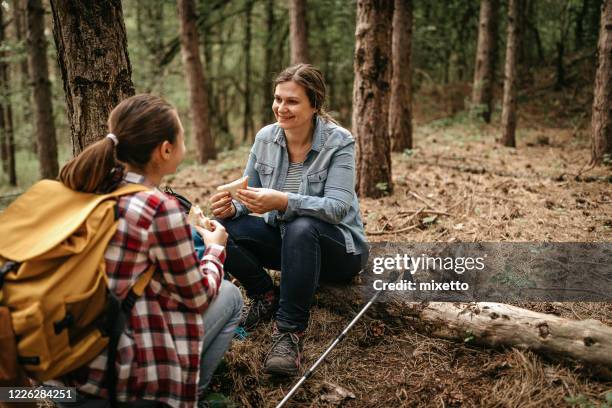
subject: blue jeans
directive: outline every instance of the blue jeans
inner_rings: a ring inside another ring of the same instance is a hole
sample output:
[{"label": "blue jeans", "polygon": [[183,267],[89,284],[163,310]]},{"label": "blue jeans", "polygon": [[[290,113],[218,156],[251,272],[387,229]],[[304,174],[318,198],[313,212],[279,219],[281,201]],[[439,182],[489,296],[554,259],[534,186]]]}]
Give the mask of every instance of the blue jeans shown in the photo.
[{"label": "blue jeans", "polygon": [[276,315],[276,321],[279,328],[291,331],[302,331],[307,327],[312,300],[320,280],[325,281],[347,283],[361,270],[367,259],[367,252],[360,254],[347,253],[343,235],[336,226],[312,217],[301,216],[285,224],[285,233],[281,239],[280,229],[269,225],[260,217],[250,216],[242,216],[236,219],[221,221],[229,234],[225,269],[240,281],[250,298],[265,293],[273,288],[273,283],[271,278],[263,268],[281,270],[280,295],[279,308]]},{"label": "blue jeans", "polygon": [[221,361],[225,352],[229,349],[235,330],[239,324],[243,303],[242,296],[239,289],[230,281],[223,279],[218,296],[213,301],[205,312],[203,322],[205,334],[204,337],[203,354],[200,367],[200,379],[198,387],[199,391],[204,391],[208,385],[217,367]]},{"label": "blue jeans", "polygon": [[[217,367],[221,361],[225,353],[229,348],[233,337],[234,331],[238,325],[243,304],[242,297],[239,289],[229,281],[224,279],[221,284],[218,296],[214,299],[205,312],[203,317],[204,335],[203,353],[200,366],[200,377],[198,388],[199,393],[205,391]],[[53,402],[60,407],[109,408],[110,404],[108,400],[100,399],[87,395],[77,393],[77,402]],[[124,403],[119,406],[142,408],[162,407],[166,405],[150,400],[141,400]]]}]

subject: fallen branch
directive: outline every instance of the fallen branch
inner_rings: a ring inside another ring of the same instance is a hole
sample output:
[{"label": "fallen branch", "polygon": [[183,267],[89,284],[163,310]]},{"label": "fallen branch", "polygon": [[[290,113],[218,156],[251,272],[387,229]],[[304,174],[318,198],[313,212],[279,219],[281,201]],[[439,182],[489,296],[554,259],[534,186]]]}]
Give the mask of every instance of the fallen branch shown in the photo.
[{"label": "fallen branch", "polygon": [[[434,302],[416,303],[404,298],[399,294],[390,295],[388,300],[376,303],[371,311],[384,321],[391,321],[430,336],[465,343],[497,348],[512,347],[522,350],[530,350],[552,359],[557,360],[580,362],[594,374],[607,379],[612,379],[612,328],[596,320],[573,320],[505,304],[488,302],[470,303]],[[340,288],[332,286],[323,286],[320,296],[328,299],[334,310],[350,312],[341,306],[351,305],[364,294],[357,286]],[[361,287],[368,284],[362,281]]]}]

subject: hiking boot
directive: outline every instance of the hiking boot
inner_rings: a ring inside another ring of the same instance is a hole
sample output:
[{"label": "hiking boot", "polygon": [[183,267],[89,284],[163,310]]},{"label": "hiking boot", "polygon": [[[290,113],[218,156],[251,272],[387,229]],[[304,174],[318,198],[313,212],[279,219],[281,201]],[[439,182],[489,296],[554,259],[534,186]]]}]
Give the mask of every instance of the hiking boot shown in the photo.
[{"label": "hiking boot", "polygon": [[267,355],[264,369],[264,373],[284,376],[295,376],[300,373],[303,344],[304,332],[297,332],[281,331],[275,326],[272,336],[273,343],[271,349]]},{"label": "hiking boot", "polygon": [[244,307],[241,319],[240,324],[244,329],[249,330],[253,329],[261,322],[270,321],[278,308],[278,289],[275,288],[262,295],[257,295],[251,299],[250,304]]}]

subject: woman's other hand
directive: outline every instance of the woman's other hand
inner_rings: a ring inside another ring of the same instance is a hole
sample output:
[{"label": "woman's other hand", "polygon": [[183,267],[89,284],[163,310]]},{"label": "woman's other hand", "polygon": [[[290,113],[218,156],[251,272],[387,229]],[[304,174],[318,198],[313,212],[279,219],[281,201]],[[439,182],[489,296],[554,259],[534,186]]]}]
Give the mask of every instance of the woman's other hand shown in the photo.
[{"label": "woman's other hand", "polygon": [[213,216],[221,219],[232,218],[236,214],[236,210],[232,202],[232,198],[229,192],[220,192],[213,195],[210,200],[211,204],[211,208]]},{"label": "woman's other hand", "polygon": [[217,244],[222,246],[226,246],[228,234],[223,226],[218,221],[212,220],[210,222],[211,226],[211,230],[206,229],[198,226],[194,227],[201,236],[206,246],[210,246],[212,244]]},{"label": "woman's other hand", "polygon": [[249,187],[246,189],[239,189],[237,192],[237,199],[241,201],[249,210],[255,213],[262,214],[273,210],[286,211],[288,200],[287,194],[277,190],[266,188],[261,188]]}]

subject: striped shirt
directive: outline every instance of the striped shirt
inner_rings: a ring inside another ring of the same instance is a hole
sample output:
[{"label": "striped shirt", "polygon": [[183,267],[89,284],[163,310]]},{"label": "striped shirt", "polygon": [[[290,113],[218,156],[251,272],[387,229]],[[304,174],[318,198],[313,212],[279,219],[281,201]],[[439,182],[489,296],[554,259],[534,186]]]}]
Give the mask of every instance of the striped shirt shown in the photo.
[{"label": "striped shirt", "polygon": [[[289,165],[287,174],[284,185],[282,189],[283,192],[292,193],[298,194],[299,189],[303,172],[303,162],[290,162]],[[281,222],[280,225],[281,234],[284,235],[286,228],[284,222]]]},{"label": "striped shirt", "polygon": [[[157,270],[142,296],[135,303],[125,331],[120,338],[116,366],[118,370],[117,396],[119,401],[142,399],[156,400],[174,407],[193,407],[196,403],[204,332],[203,327],[203,315],[209,304],[216,297],[223,278],[224,246],[208,245],[201,260],[197,258],[189,226],[178,202],[155,188],[120,198],[118,202],[119,214],[118,228],[105,253],[106,265],[110,289],[122,299],[137,279],[152,264],[156,264]],[[80,391],[105,397],[107,393],[102,383],[106,362],[106,350],[84,368],[75,379]],[[127,173],[126,182],[143,183],[145,178],[134,173]]]},{"label": "striped shirt", "polygon": [[288,171],[282,191],[285,192],[296,193],[297,195],[300,185],[303,172],[303,162],[297,163],[289,163]]}]

